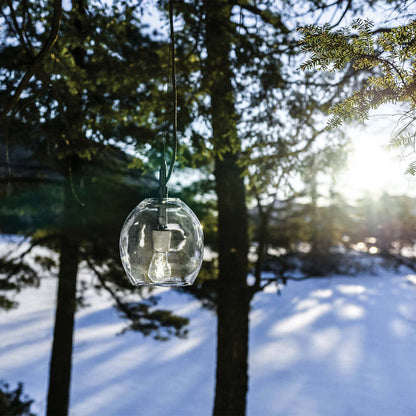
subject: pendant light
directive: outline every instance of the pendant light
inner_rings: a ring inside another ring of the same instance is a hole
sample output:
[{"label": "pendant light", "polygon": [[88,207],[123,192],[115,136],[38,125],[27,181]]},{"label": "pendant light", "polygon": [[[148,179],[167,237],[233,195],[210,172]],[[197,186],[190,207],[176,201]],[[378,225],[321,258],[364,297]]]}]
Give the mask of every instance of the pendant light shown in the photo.
[{"label": "pendant light", "polygon": [[134,208],[127,218],[122,228],[120,236],[120,252],[122,264],[131,283],[137,286],[145,285],[150,286],[182,286],[191,285],[196,278],[201,267],[203,259],[203,234],[202,227],[198,219],[191,209],[180,199],[167,197],[167,184],[172,174],[176,158],[177,148],[177,102],[173,13],[172,0],[169,1],[172,93],[173,103],[173,139],[174,145],[171,163],[168,171],[164,152],[159,174],[159,187],[158,198],[149,198],[144,200]]}]

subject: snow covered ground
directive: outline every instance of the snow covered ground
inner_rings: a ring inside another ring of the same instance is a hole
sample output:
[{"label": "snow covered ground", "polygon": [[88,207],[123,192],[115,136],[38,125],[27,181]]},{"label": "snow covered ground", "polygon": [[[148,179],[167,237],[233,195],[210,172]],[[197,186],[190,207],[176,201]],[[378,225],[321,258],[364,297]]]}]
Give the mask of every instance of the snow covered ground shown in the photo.
[{"label": "snow covered ground", "polygon": [[[395,274],[386,271],[378,276],[338,277],[307,280],[303,282],[289,282],[279,297],[272,289],[255,297],[251,317],[249,370],[250,374],[247,415],[252,416],[293,416],[416,415],[416,284],[405,273]],[[198,301],[170,290],[161,292],[160,307],[170,308],[191,319],[189,339],[158,342],[134,332],[116,336],[124,326],[108,300],[90,293],[91,306],[78,312],[76,324],[71,400],[71,415],[76,416],[162,416],[211,415],[214,394],[216,331],[216,318],[211,312],[201,309]],[[18,294],[19,308],[10,312],[0,311],[0,377],[15,387],[18,381],[24,382],[25,392],[37,401],[31,409],[41,416],[45,413],[47,377],[52,334],[56,280],[46,279],[39,289],[27,289]]]}]

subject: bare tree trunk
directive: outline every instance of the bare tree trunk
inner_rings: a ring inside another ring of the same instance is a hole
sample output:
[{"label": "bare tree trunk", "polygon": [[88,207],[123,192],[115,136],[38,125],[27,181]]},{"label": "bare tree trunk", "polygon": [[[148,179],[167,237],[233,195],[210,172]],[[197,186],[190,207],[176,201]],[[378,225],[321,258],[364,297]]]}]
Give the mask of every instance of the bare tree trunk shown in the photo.
[{"label": "bare tree trunk", "polygon": [[323,254],[321,246],[322,244],[320,237],[320,230],[318,221],[318,201],[317,178],[317,173],[313,166],[312,169],[310,182],[311,202],[311,254],[316,256],[317,255]]},{"label": "bare tree trunk", "polygon": [[60,265],[57,298],[57,302],[50,367],[47,407],[47,416],[66,416],[68,413],[71,375],[74,319],[76,304],[76,287],[78,267],[79,247],[79,241],[76,236],[76,232],[71,231],[65,232],[73,217],[76,202],[72,193],[70,183],[70,178],[66,178],[64,189],[63,227],[60,242]]},{"label": "bare tree trunk", "polygon": [[231,6],[227,0],[206,0],[206,43],[208,55],[206,72],[205,76],[210,90],[212,125],[215,151],[217,155],[215,162],[216,191],[218,200],[219,285],[218,290],[217,364],[215,400],[213,415],[245,415],[248,378],[248,357],[249,297],[247,283],[248,226],[243,173],[238,163],[238,154],[241,147],[237,135],[236,122],[237,118],[231,81],[232,77],[229,57],[232,39],[232,29],[230,24]]},{"label": "bare tree trunk", "polygon": [[256,260],[254,273],[255,279],[254,292],[259,291],[261,286],[261,275],[263,267],[264,259],[266,254],[266,250],[268,245],[268,228],[269,226],[271,213],[273,208],[274,202],[266,208],[261,206],[261,202],[259,197],[257,195],[258,207],[258,214],[260,222],[259,227],[258,243],[257,252],[257,260]]},{"label": "bare tree trunk", "polygon": [[217,160],[216,167],[216,185],[218,200],[219,276],[218,301],[217,354],[216,387],[214,410],[214,415],[244,415],[246,407],[246,397],[248,385],[248,341],[249,319],[249,296],[246,282],[247,270],[247,223],[244,188],[235,159],[228,156],[221,161]]},{"label": "bare tree trunk", "polygon": [[[63,223],[61,231],[60,254],[60,267],[53,343],[51,357],[48,393],[47,416],[64,416],[68,415],[72,364],[73,333],[76,304],[76,290],[78,267],[80,239],[77,235],[77,228],[75,224],[78,220],[80,203],[74,189],[74,179],[78,171],[77,156],[68,156],[68,167],[65,172],[64,191]],[[73,97],[74,101],[69,107],[65,116],[71,121],[66,132],[71,143],[75,143],[83,136],[81,131],[77,131],[77,126],[82,125],[82,106],[78,97]],[[72,16],[74,28],[81,34],[85,33],[83,23],[86,12],[85,8],[87,3],[83,0],[72,0]],[[77,66],[82,67],[86,53],[84,48],[79,45],[70,50]]]}]

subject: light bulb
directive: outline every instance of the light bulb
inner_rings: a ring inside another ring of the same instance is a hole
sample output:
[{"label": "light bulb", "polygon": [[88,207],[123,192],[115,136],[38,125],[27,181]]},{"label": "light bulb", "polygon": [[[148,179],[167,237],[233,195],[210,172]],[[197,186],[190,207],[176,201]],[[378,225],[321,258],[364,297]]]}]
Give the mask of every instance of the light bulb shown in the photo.
[{"label": "light bulb", "polygon": [[170,279],[171,275],[171,269],[168,260],[167,256],[170,248],[171,232],[168,230],[152,230],[153,250],[153,255],[149,266],[148,275],[149,279],[154,283],[162,283]]},{"label": "light bulb", "polygon": [[120,251],[122,264],[131,283],[138,286],[186,286],[193,283],[200,269],[203,259],[203,232],[200,222],[190,208],[182,200],[175,198],[164,198],[161,203],[159,198],[152,199],[148,198],[141,202],[128,216],[122,228],[120,236]]}]

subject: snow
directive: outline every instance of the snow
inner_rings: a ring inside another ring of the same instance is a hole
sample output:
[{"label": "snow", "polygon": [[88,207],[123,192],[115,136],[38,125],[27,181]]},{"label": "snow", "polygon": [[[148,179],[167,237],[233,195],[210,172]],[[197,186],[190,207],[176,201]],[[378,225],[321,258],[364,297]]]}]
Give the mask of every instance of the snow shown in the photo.
[{"label": "snow", "polygon": [[263,294],[254,302],[254,310],[263,316],[262,321],[251,326],[250,359],[251,376],[250,391],[248,398],[248,414],[283,415],[415,415],[416,397],[414,390],[416,379],[416,362],[414,358],[414,351],[416,336],[416,290],[407,283],[405,274],[392,274],[385,272],[380,276],[337,277],[322,279],[313,279],[299,283],[290,282],[283,292],[282,299],[273,299],[273,294]]},{"label": "snow", "polygon": [[[249,387],[246,413],[250,416],[295,416],[414,415],[416,407],[416,362],[415,358],[416,332],[416,297],[415,276],[384,271],[378,275],[343,276],[311,279],[300,282],[289,281],[279,297],[271,286],[254,298],[250,320]],[[161,290],[159,307],[168,308],[191,319],[188,338],[160,342],[133,332],[117,335],[125,325],[111,306],[110,300],[90,292],[87,300],[90,306],[78,312],[76,321],[70,414],[74,416],[92,415],[109,416],[163,416],[210,415],[212,411],[215,383],[216,319],[212,313],[201,308],[198,301],[172,290]],[[21,306],[9,312],[0,311],[0,377],[14,387],[18,381],[24,382],[25,392],[37,401],[31,409],[40,415],[45,413],[49,357],[52,339],[56,279],[44,279],[39,289],[29,288],[16,295]]]}]

